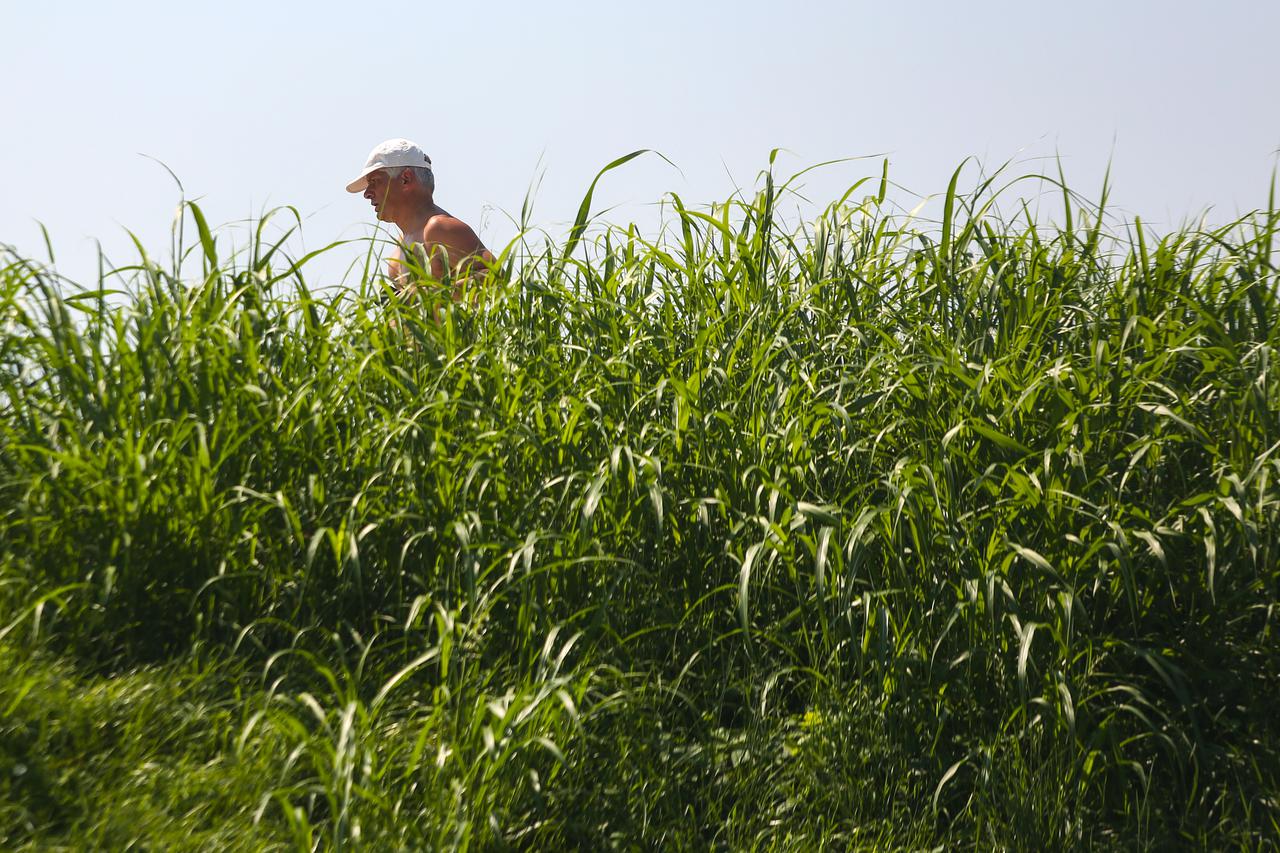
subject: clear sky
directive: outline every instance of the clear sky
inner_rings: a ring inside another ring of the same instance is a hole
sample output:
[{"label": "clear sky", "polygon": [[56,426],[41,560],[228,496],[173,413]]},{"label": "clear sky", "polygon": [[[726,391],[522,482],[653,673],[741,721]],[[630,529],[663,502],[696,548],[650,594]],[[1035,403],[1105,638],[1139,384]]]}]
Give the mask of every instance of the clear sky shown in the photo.
[{"label": "clear sky", "polygon": [[[565,228],[593,175],[608,161],[637,148],[657,148],[680,168],[646,157],[607,177],[597,197],[611,221],[645,220],[666,191],[678,192],[687,203],[707,203],[751,185],[776,147],[782,172],[841,157],[888,154],[894,180],[916,194],[939,193],[960,160],[973,154],[990,167],[1014,157],[1027,172],[1058,152],[1073,187],[1094,198],[1110,160],[1115,204],[1157,225],[1172,226],[1209,208],[1219,221],[1264,204],[1280,141],[1280,3],[1275,0],[1076,0],[1070,3],[1001,0],[889,2],[651,0],[647,3],[575,2],[378,3],[295,2],[117,2],[0,0],[0,160],[7,174],[0,200],[0,240],[33,255],[44,254],[37,220],[49,228],[62,272],[82,281],[92,273],[95,238],[118,264],[133,260],[125,227],[163,256],[178,192],[156,157],[175,171],[215,224],[241,220],[274,205],[293,204],[304,216],[305,248],[369,233],[368,203],[343,191],[376,142],[403,135],[423,145],[436,165],[438,202],[473,225],[494,249],[511,239],[524,195],[541,178],[532,220],[552,231]],[[878,159],[823,169],[805,180],[807,196],[824,205],[859,177],[880,172]],[[359,250],[349,246],[320,268],[335,278]]]}]

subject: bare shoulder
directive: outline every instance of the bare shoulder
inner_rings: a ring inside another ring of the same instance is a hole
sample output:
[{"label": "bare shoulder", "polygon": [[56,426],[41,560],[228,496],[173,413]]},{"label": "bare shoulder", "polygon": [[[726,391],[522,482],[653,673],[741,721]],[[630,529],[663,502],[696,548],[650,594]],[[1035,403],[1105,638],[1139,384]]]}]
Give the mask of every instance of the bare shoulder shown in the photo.
[{"label": "bare shoulder", "polygon": [[423,230],[423,242],[429,244],[442,244],[450,248],[468,254],[484,248],[473,229],[461,220],[447,214],[441,214],[433,217],[427,222]]},{"label": "bare shoulder", "polygon": [[446,275],[446,265],[452,268],[455,275],[469,275],[487,269],[495,260],[475,233],[466,223],[448,214],[437,214],[426,223],[423,230],[423,243],[431,259],[431,273],[439,279]]}]

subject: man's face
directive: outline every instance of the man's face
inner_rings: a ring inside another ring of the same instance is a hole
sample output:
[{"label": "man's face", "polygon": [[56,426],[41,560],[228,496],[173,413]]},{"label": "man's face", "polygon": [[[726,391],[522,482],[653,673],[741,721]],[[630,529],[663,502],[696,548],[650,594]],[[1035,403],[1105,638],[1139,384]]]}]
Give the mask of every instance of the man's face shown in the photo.
[{"label": "man's face", "polygon": [[367,186],[362,196],[370,201],[375,210],[377,218],[388,222],[390,212],[387,208],[392,184],[392,180],[384,170],[377,170],[367,176]]}]

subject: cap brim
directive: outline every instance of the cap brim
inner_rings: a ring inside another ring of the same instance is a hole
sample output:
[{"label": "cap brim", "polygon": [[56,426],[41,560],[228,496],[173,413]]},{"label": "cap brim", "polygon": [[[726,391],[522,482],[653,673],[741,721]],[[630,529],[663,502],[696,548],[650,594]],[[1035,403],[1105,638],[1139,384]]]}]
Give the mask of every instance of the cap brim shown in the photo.
[{"label": "cap brim", "polygon": [[368,175],[375,171],[379,170],[382,166],[376,165],[365,169],[358,178],[346,185],[346,190],[351,193],[356,193],[361,192],[368,186]]}]

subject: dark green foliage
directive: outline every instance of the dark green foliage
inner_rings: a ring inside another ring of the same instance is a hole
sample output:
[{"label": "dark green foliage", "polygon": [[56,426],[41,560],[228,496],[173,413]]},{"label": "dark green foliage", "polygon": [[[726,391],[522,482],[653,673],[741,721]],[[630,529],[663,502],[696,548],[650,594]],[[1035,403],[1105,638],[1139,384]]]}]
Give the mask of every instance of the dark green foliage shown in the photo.
[{"label": "dark green foliage", "polygon": [[775,218],[783,188],[769,175],[755,199],[694,211],[672,196],[670,229],[655,243],[628,229],[589,230],[585,208],[564,247],[513,245],[473,299],[400,303],[367,278],[361,290],[312,291],[259,226],[249,253],[225,260],[194,205],[201,276],[178,277],[147,260],[78,294],[44,267],[10,256],[0,274],[0,647],[7,675],[0,676],[0,836],[15,846],[234,843],[249,846],[698,849],[1275,847],[1280,833],[1279,613],[1280,409],[1274,208],[1223,227],[1155,236],[1139,222],[1118,230],[1067,191],[1066,227],[1000,221],[990,180],[966,197],[950,187],[939,227],[888,214],[884,193],[834,204],[813,223],[793,230]]}]

